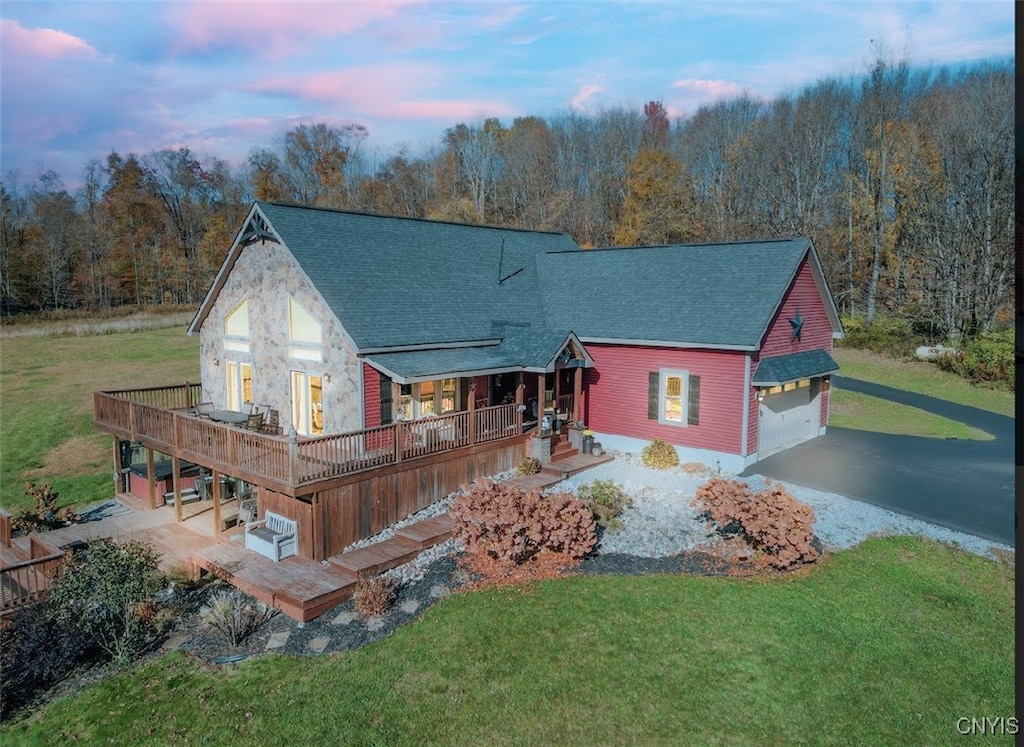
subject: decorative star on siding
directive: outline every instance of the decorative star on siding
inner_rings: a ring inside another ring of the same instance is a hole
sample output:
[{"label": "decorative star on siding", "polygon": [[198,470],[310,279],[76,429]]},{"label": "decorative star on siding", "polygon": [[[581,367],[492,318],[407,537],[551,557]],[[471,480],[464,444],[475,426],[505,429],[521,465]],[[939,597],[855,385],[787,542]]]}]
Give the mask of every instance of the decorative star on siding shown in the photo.
[{"label": "decorative star on siding", "polygon": [[799,308],[797,308],[795,316],[788,321],[793,329],[791,341],[795,341],[800,339],[801,332],[804,321],[800,316]]}]

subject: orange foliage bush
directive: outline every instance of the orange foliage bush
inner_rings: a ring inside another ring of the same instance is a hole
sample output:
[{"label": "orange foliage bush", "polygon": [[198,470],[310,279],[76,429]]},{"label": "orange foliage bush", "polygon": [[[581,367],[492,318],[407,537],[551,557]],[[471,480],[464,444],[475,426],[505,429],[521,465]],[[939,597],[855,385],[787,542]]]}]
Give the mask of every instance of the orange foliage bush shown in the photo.
[{"label": "orange foliage bush", "polygon": [[786,568],[798,563],[814,562],[819,554],[813,544],[814,536],[812,527],[817,517],[810,507],[800,502],[780,485],[771,485],[761,493],[753,494],[746,483],[712,478],[697,489],[693,505],[705,511],[721,530],[736,524],[754,549],[764,552],[769,564],[777,568]]},{"label": "orange foliage bush", "polygon": [[449,509],[449,515],[453,520],[453,535],[464,543],[469,555],[484,554],[496,560],[523,563],[544,550],[580,559],[597,544],[596,527],[593,513],[570,493],[557,493],[545,497],[536,492],[526,492],[512,484],[500,484],[485,480],[480,482],[471,492],[460,495]]}]

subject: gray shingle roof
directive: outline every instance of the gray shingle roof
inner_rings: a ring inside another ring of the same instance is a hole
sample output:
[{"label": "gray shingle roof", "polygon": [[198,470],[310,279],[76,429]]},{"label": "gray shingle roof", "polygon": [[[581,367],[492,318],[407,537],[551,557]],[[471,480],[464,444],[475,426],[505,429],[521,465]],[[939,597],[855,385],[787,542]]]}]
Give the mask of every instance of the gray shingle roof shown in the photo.
[{"label": "gray shingle roof", "polygon": [[753,386],[777,385],[802,379],[815,377],[837,372],[840,367],[831,356],[822,349],[808,351],[767,358],[760,361],[755,371],[752,381]]},{"label": "gray shingle roof", "polygon": [[539,258],[543,302],[548,318],[574,331],[580,338],[660,341],[683,344],[736,347],[755,349],[811,244],[808,238],[798,238],[711,245],[691,245],[595,250],[545,255]]},{"label": "gray shingle roof", "polygon": [[[657,342],[674,345],[756,349],[811,243],[805,238],[712,244],[590,250],[584,252],[565,234],[525,231],[256,202],[256,206],[324,298],[363,355],[409,378],[444,372],[519,368],[544,369],[571,332],[583,339]],[[200,325],[219,288],[216,282],[190,328]]]},{"label": "gray shingle roof", "polygon": [[[538,285],[535,257],[545,252],[579,252],[579,247],[565,234],[523,231],[263,203],[256,203],[360,349],[489,339],[495,319],[543,324],[536,292]],[[498,284],[499,277],[512,276]]]}]

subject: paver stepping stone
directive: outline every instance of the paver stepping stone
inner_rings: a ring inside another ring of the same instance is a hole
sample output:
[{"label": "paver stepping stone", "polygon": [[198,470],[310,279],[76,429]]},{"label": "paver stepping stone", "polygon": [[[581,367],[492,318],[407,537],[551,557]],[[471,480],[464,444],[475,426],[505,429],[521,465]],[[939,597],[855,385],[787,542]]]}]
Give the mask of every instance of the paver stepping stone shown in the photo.
[{"label": "paver stepping stone", "polygon": [[357,615],[349,611],[345,611],[337,615],[332,621],[332,625],[348,625],[356,619]]},{"label": "paver stepping stone", "polygon": [[329,636],[317,636],[308,643],[308,648],[315,653],[323,653],[323,652],[329,644],[331,640]]},{"label": "paver stepping stone", "polygon": [[419,603],[414,600],[408,600],[400,604],[399,609],[403,612],[407,614],[411,614],[415,612],[419,607]]},{"label": "paver stepping stone", "polygon": [[429,593],[432,598],[438,599],[446,597],[452,593],[448,586],[441,585],[433,585],[430,590]]},{"label": "paver stepping stone", "polygon": [[267,642],[266,646],[267,650],[281,648],[285,646],[290,635],[290,631],[284,631],[282,632],[276,632],[271,634]]},{"label": "paver stepping stone", "polygon": [[372,617],[367,619],[366,624],[367,630],[374,632],[379,630],[383,628],[385,621],[383,617]]}]

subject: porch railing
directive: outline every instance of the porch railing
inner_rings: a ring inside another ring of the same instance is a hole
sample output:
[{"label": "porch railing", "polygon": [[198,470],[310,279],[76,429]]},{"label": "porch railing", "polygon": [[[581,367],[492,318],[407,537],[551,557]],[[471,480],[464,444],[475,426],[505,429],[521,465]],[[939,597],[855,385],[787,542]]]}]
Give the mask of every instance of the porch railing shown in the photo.
[{"label": "porch railing", "polygon": [[[97,427],[126,440],[139,441],[152,448],[269,487],[290,492],[319,481],[377,468],[398,462],[522,434],[522,417],[515,403],[349,432],[293,441],[287,437],[264,434],[196,417],[184,411],[153,405],[149,401],[156,390],[141,390],[143,402],[135,398],[136,391],[94,393],[94,421]],[[176,396],[166,391],[164,401],[179,403],[186,399],[184,392]]]},{"label": "porch railing", "polygon": [[556,405],[556,412],[567,413],[570,417],[573,412],[573,405],[574,395],[570,393],[561,395],[557,398]]}]

